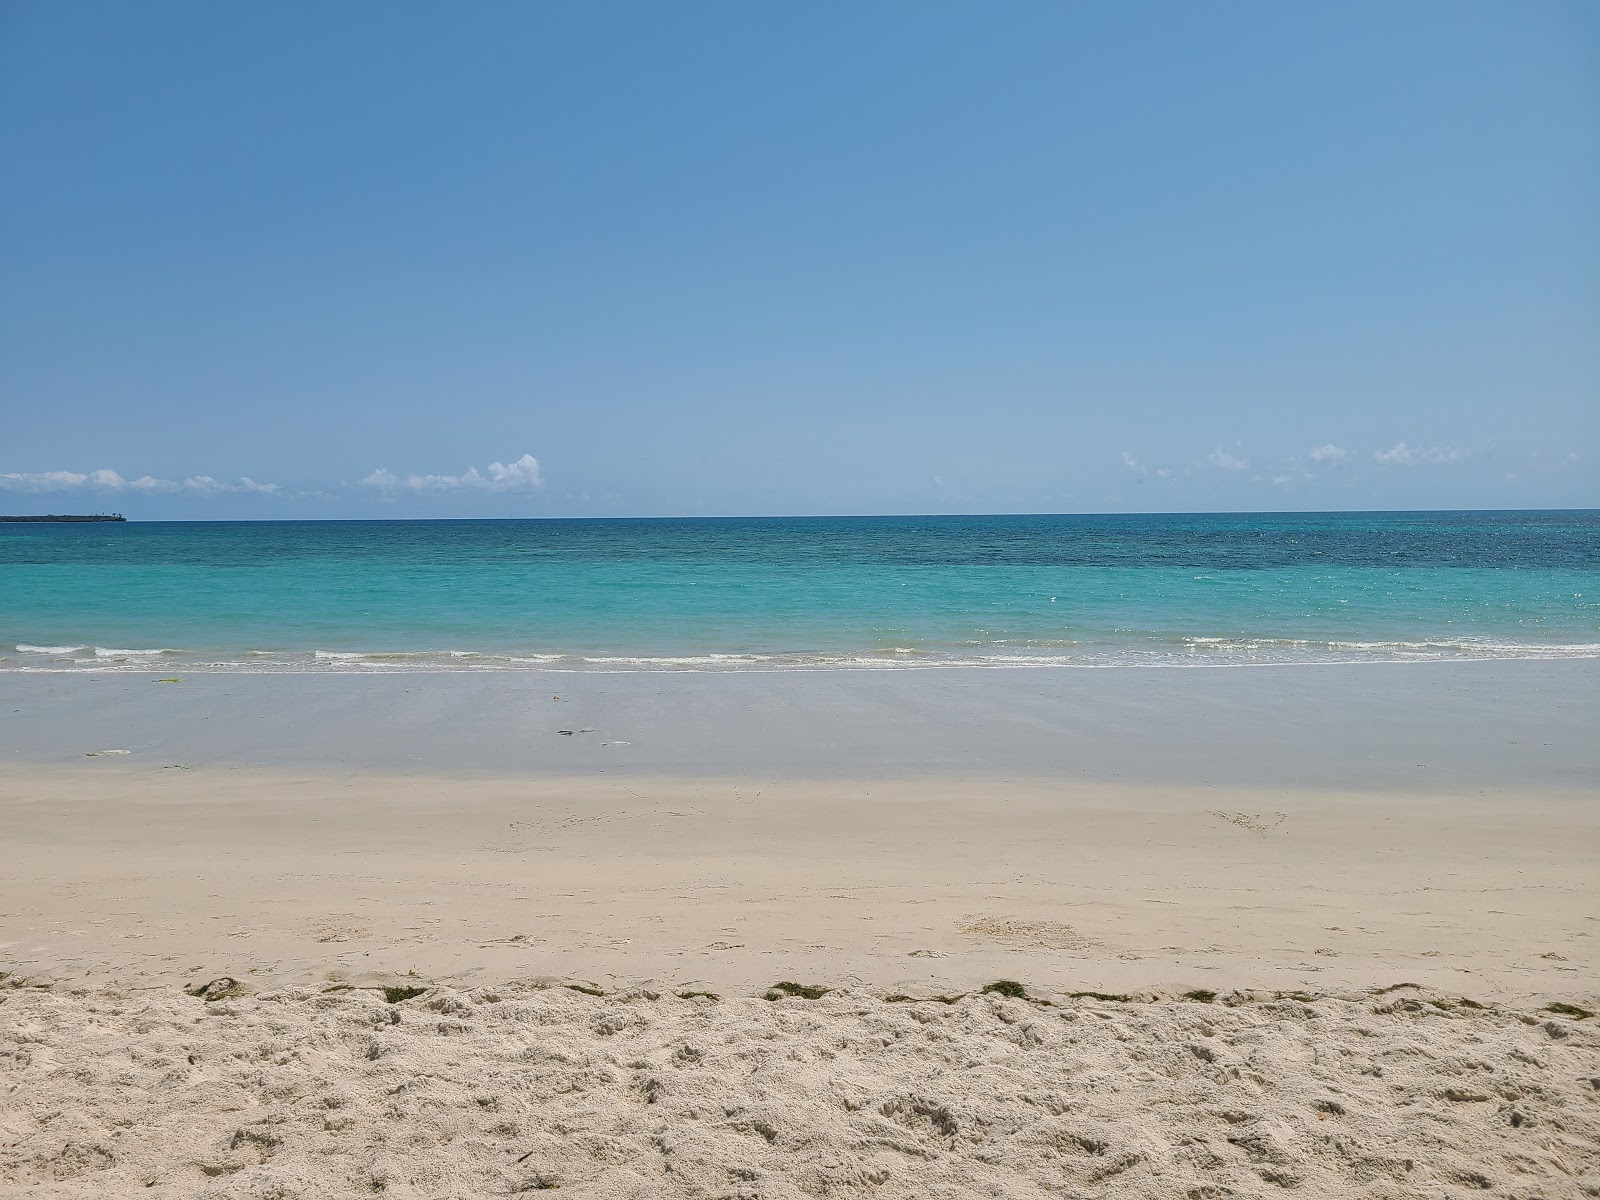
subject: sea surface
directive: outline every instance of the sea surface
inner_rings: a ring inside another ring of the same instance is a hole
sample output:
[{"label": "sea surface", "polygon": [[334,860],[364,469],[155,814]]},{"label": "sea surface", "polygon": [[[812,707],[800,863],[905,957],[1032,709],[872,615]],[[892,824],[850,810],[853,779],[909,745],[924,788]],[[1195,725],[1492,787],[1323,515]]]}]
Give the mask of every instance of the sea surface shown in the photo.
[{"label": "sea surface", "polygon": [[1600,511],[1334,514],[66,524],[0,524],[0,670],[142,671],[679,670],[1068,666],[1103,667],[1504,658],[1600,657]]}]

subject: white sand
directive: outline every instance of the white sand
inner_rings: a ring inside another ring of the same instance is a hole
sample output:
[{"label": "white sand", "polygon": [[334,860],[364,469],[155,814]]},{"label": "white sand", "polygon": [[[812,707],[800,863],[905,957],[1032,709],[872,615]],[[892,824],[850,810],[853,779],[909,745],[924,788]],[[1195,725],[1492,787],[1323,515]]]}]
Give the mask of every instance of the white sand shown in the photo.
[{"label": "white sand", "polygon": [[1592,1022],[1509,1011],[1434,1006],[1407,990],[1363,999],[1224,1003],[1031,1002],[985,994],[954,1003],[890,1003],[856,993],[810,999],[688,999],[641,991],[603,998],[513,985],[465,992],[443,987],[391,1006],[375,993],[296,989],[212,1003],[165,988],[126,992],[0,992],[0,1192],[26,1196],[320,1197],[473,1198],[551,1190],[582,1197],[898,1197],[1157,1197],[1175,1200],[1293,1194],[1316,1197],[1600,1196],[1600,1048]]},{"label": "white sand", "polygon": [[0,789],[1,971],[60,984],[179,984],[226,974],[263,986],[391,979],[407,972],[459,985],[533,976],[750,994],[779,979],[952,992],[1004,977],[1055,990],[1129,991],[1250,988],[1326,991],[1413,982],[1485,1002],[1567,1000],[1600,1009],[1600,906],[1595,868],[1600,806],[1583,793],[1451,795],[1142,787],[1013,780],[856,781],[394,777],[276,769],[178,770],[110,758],[71,768],[10,768]]}]

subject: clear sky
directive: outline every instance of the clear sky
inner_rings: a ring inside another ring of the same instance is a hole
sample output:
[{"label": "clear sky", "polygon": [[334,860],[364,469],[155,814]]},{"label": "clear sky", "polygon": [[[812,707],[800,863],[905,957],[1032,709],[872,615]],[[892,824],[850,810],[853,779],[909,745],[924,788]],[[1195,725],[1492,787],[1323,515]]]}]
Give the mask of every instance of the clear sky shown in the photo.
[{"label": "clear sky", "polygon": [[839,2],[146,3],[8,0],[0,25],[0,511],[120,511],[149,518],[958,512],[1600,506],[1600,5],[1532,0],[1299,3]]}]

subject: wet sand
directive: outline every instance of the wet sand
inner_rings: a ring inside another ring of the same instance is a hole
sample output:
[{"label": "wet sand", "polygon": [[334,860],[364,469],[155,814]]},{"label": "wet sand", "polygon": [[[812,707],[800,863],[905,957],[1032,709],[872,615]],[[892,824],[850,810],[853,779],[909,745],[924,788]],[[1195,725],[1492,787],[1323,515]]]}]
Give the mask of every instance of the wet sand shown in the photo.
[{"label": "wet sand", "polygon": [[684,673],[521,672],[286,675],[189,674],[178,685],[153,682],[172,672],[0,674],[0,762],[78,764],[90,750],[127,748],[136,762],[228,766],[324,767],[357,771],[570,777],[599,772],[658,776],[833,779],[975,777],[1308,789],[1430,791],[1596,789],[1600,766],[1593,733],[1600,704],[1600,660],[1569,660],[1116,669],[962,669]]}]

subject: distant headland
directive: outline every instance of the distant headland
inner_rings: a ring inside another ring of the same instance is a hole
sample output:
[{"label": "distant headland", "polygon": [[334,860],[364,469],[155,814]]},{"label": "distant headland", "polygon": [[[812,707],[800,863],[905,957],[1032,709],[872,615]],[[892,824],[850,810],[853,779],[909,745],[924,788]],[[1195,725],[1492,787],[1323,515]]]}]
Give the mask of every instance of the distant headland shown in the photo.
[{"label": "distant headland", "polygon": [[95,514],[83,515],[61,514],[29,515],[0,515],[0,523],[45,522],[68,523],[97,522],[123,522],[127,519],[120,513],[113,514]]}]

